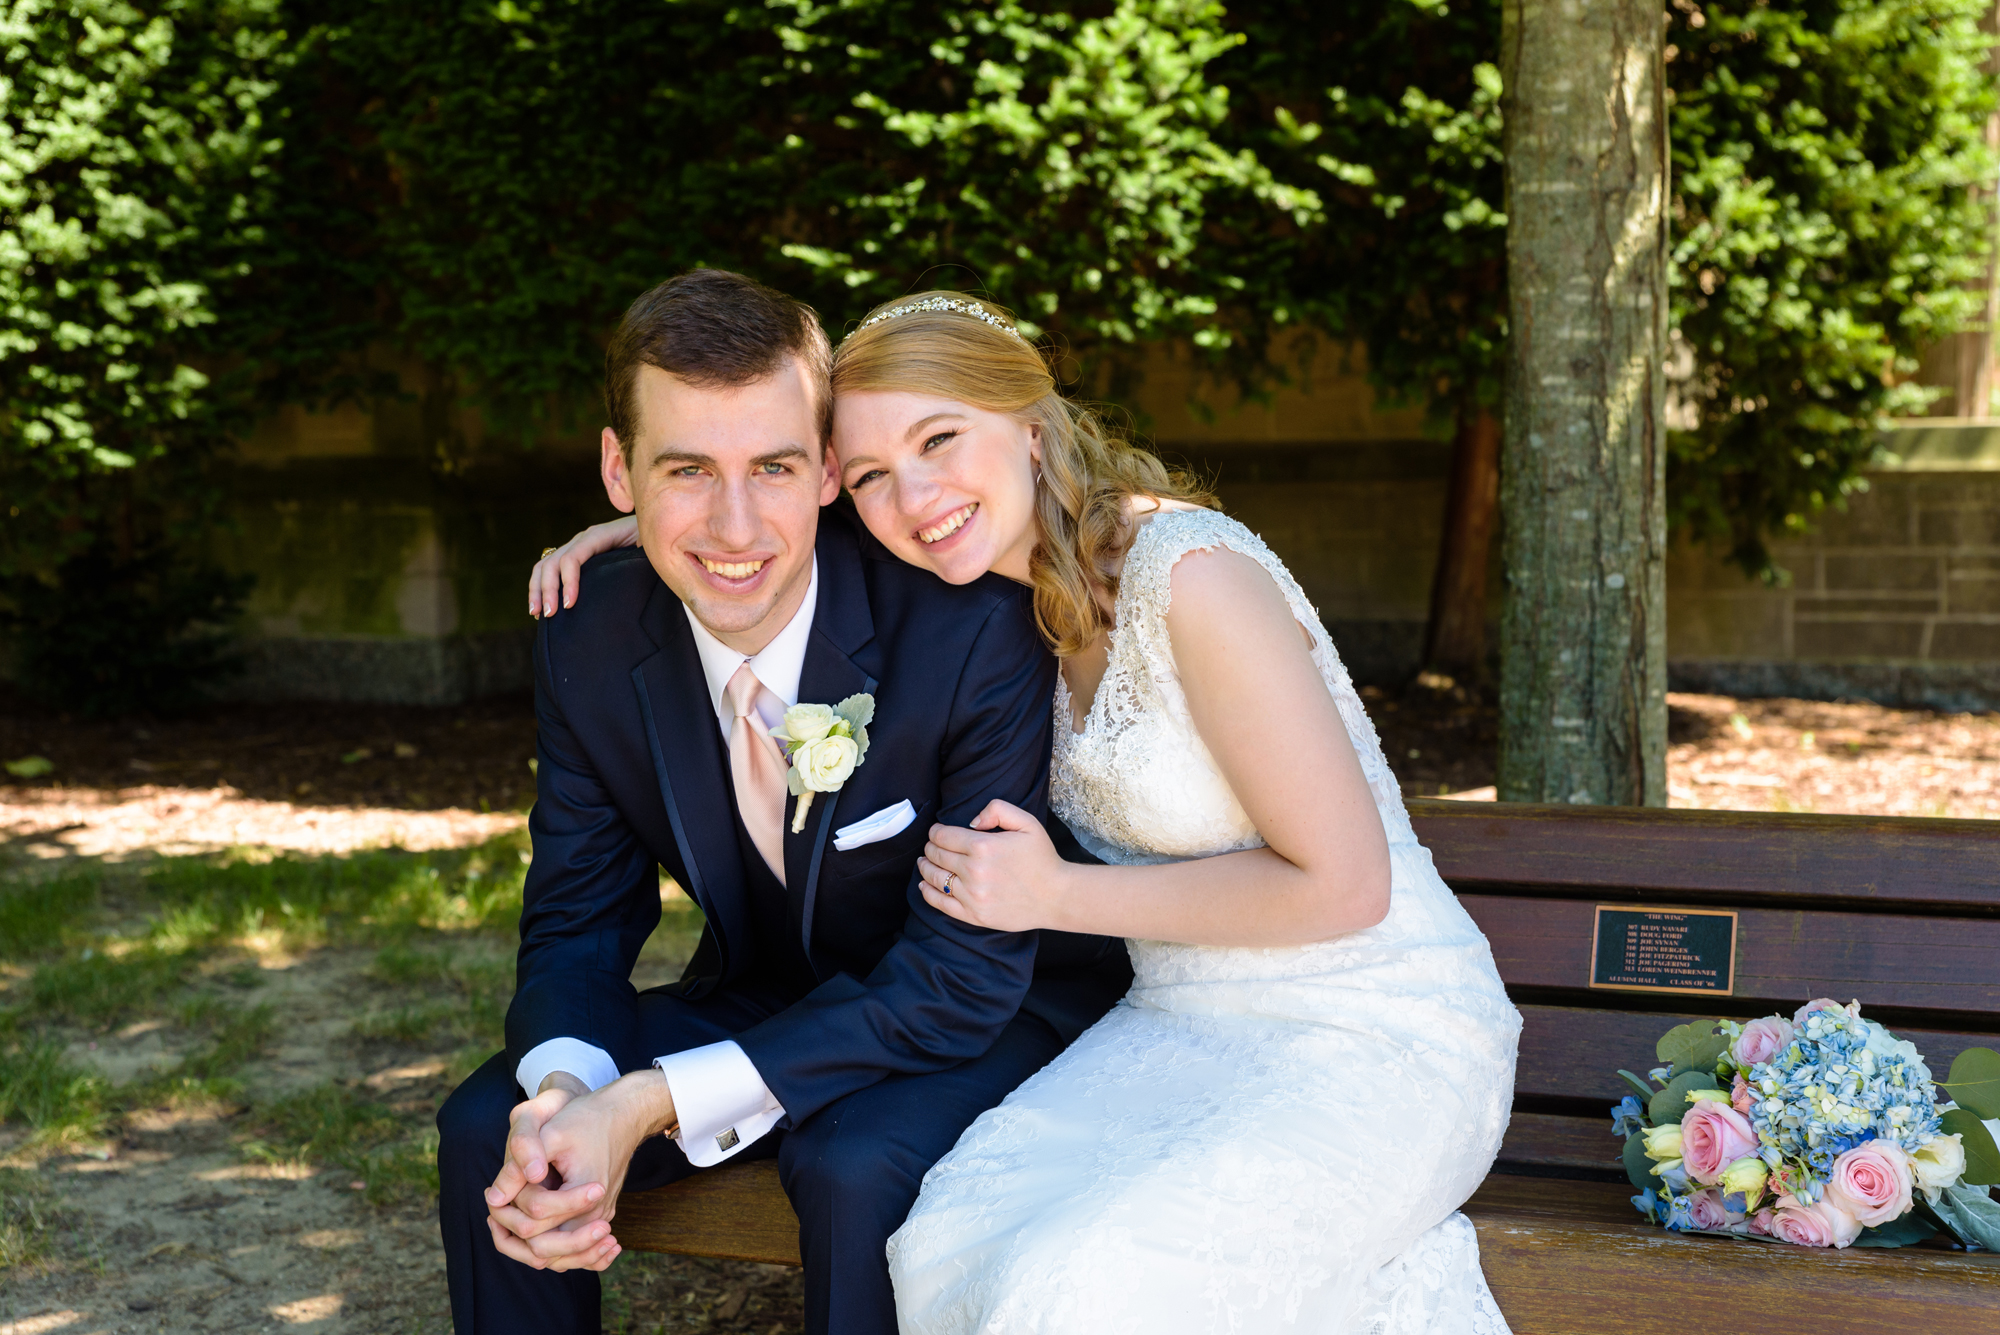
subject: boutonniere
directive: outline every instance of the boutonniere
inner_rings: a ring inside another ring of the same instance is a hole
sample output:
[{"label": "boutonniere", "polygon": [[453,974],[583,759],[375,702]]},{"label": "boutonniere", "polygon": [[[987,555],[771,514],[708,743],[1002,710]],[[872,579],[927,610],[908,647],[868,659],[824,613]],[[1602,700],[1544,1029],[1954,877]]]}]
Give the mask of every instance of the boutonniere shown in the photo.
[{"label": "boutonniere", "polygon": [[788,771],[788,792],[798,798],[791,832],[800,834],[815,793],[838,791],[865,758],[869,743],[867,726],[872,720],[876,706],[872,694],[855,694],[835,705],[801,703],[788,709],[772,736],[788,744],[791,765]]}]

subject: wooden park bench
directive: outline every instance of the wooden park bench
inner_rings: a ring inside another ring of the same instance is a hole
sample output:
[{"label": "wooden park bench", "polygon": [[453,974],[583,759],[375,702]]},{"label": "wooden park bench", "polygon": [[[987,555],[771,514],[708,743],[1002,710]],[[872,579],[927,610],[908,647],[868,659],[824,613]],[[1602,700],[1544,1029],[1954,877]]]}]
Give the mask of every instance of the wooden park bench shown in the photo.
[{"label": "wooden park bench", "polygon": [[[1937,1242],[1902,1249],[1829,1251],[1665,1233],[1637,1215],[1607,1110],[1627,1092],[1614,1071],[1657,1066],[1653,1045],[1668,1028],[1697,1016],[1789,1014],[1808,998],[1861,999],[1866,1013],[1915,1042],[1940,1077],[1962,1048],[2000,1045],[2000,822],[1417,801],[1411,814],[1444,877],[1491,940],[1501,974],[1525,1019],[1511,1126],[1494,1171],[1464,1209],[1477,1226],[1486,1276],[1516,1335],[1635,1335],[1695,1322],[1740,1335],[1868,1335],[1905,1330],[1941,1335],[2000,1333],[2000,1256],[1952,1251]],[[723,1169],[622,1202],[616,1232],[627,1247],[797,1265],[797,1223],[768,1160]],[[1734,960],[1706,960],[1728,971],[1729,994],[1686,995],[1591,986],[1599,905],[1613,909],[1597,977],[1633,977],[1609,945],[1639,924],[1688,922],[1617,915],[1634,907],[1735,911]]]}]

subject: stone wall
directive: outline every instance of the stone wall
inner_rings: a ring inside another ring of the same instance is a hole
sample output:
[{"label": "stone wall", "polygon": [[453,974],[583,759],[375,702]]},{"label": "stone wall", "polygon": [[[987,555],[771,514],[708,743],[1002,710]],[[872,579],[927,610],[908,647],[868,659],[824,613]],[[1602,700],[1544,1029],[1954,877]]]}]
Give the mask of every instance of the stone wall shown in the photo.
[{"label": "stone wall", "polygon": [[1851,499],[1845,511],[1826,514],[1810,535],[1773,546],[1790,581],[1770,587],[1748,582],[1709,553],[1682,548],[1674,553],[1668,571],[1670,657],[1682,688],[1750,695],[1848,696],[1945,709],[2000,709],[2000,428],[1965,425],[1912,428],[1893,437],[1903,458],[1900,466],[1872,472],[1867,493]]},{"label": "stone wall", "polygon": [[[441,468],[426,451],[416,407],[402,400],[370,412],[285,410],[246,442],[234,479],[233,524],[213,540],[224,563],[259,576],[245,616],[250,671],[229,689],[244,697],[442,703],[528,686],[533,623],[525,615],[525,575],[540,549],[613,514],[596,477],[595,428],[524,450],[483,440],[475,417],[460,423],[465,456]],[[1750,582],[1710,552],[1677,546],[1669,566],[1669,649],[1675,686],[1733,693],[1855,697],[1950,708],[2000,708],[2000,428],[1933,422],[1896,433],[1900,465],[1870,474],[1870,488],[1804,538],[1777,546],[1792,582],[1772,589]],[[1141,426],[1161,452],[1212,479],[1229,511],[1260,532],[1292,567],[1359,681],[1400,685],[1418,666],[1446,487],[1450,448],[1413,409],[1384,409],[1345,350],[1321,347],[1303,360],[1299,383],[1259,403],[1203,383],[1189,360],[1166,352],[1155,357],[1138,398]],[[1501,590],[1496,566],[1492,587],[1496,618]]]}]

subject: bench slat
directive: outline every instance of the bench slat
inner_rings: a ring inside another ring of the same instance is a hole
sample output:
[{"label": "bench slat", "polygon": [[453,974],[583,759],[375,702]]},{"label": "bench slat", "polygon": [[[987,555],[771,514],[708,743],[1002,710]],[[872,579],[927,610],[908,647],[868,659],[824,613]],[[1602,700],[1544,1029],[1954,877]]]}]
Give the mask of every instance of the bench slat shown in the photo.
[{"label": "bench slat", "polygon": [[1671,1234],[1645,1223],[1629,1206],[1629,1186],[1491,1176],[1464,1209],[1478,1229],[1482,1266],[1496,1299],[1517,1335],[1656,1335],[1676,1312],[1721,1312],[1730,1335],[1880,1335],[1884,1331],[1921,1330],[1930,1335],[1990,1335],[2000,1324],[2000,1258],[1924,1248],[1821,1250]]},{"label": "bench slat", "polygon": [[1408,804],[1418,836],[1431,850],[1442,876],[1454,887],[1501,885],[1571,890],[1617,900],[1672,894],[1668,902],[1703,903],[1747,896],[1874,901],[2000,913],[2000,821],[1586,807],[1414,800]]},{"label": "bench slat", "polygon": [[1592,1118],[1518,1112],[1513,1113],[1498,1158],[1499,1163],[1561,1169],[1624,1172],[1619,1158],[1623,1143],[1610,1133],[1610,1117]]},{"label": "bench slat", "polygon": [[[1783,1003],[1787,1012],[1810,997],[1862,998],[1867,1006],[1912,1008],[1958,1014],[2000,1014],[2000,919],[1951,920],[1884,914],[1743,910],[1738,918],[1737,1005],[1750,1001]],[[1503,980],[1511,987],[1570,990],[1587,994],[1594,907],[1589,900],[1520,898],[1461,893],[1459,901],[1488,936]]]},{"label": "bench slat", "polygon": [[[1614,1073],[1621,1066],[1643,1076],[1656,1062],[1656,1042],[1671,1027],[1720,1013],[1732,999],[1718,999],[1718,1010],[1705,1016],[1533,1005],[1520,1006],[1524,1022],[1516,1079],[1517,1096],[1585,1098],[1611,1105],[1631,1092]],[[1916,1044],[1936,1078],[1942,1079],[1959,1053],[1972,1046],[2000,1047],[2000,1035],[1894,1026],[1898,1035]]]},{"label": "bench slat", "polygon": [[797,1216],[782,1189],[775,1161],[763,1159],[720,1166],[663,1188],[622,1196],[612,1229],[622,1245],[633,1250],[706,1256],[800,1266]]}]

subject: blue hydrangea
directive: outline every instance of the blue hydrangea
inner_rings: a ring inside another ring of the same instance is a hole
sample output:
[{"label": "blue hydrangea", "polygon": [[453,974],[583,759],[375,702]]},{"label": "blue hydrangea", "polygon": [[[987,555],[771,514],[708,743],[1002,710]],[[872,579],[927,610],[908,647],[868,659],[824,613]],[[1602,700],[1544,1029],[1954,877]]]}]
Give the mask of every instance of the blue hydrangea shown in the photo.
[{"label": "blue hydrangea", "polygon": [[1760,1139],[1763,1159],[1776,1173],[1788,1169],[1793,1193],[1815,1201],[1836,1157],[1855,1146],[1877,1138],[1893,1140],[1906,1151],[1914,1151],[1938,1133],[1941,1122],[1933,1094],[1932,1077],[1916,1048],[1875,1023],[1842,1010],[1820,1010],[1806,1016],[1798,1025],[1794,1041],[1767,1062],[1755,1064],[1745,1073],[1752,1097],[1750,1119]]},{"label": "blue hydrangea", "polygon": [[1613,1120],[1613,1135],[1623,1138],[1644,1129],[1644,1108],[1636,1097],[1628,1096],[1609,1110]]},{"label": "blue hydrangea", "polygon": [[1658,1194],[1652,1188],[1646,1188],[1641,1193],[1630,1198],[1633,1205],[1652,1223],[1658,1223],[1660,1202]]}]

